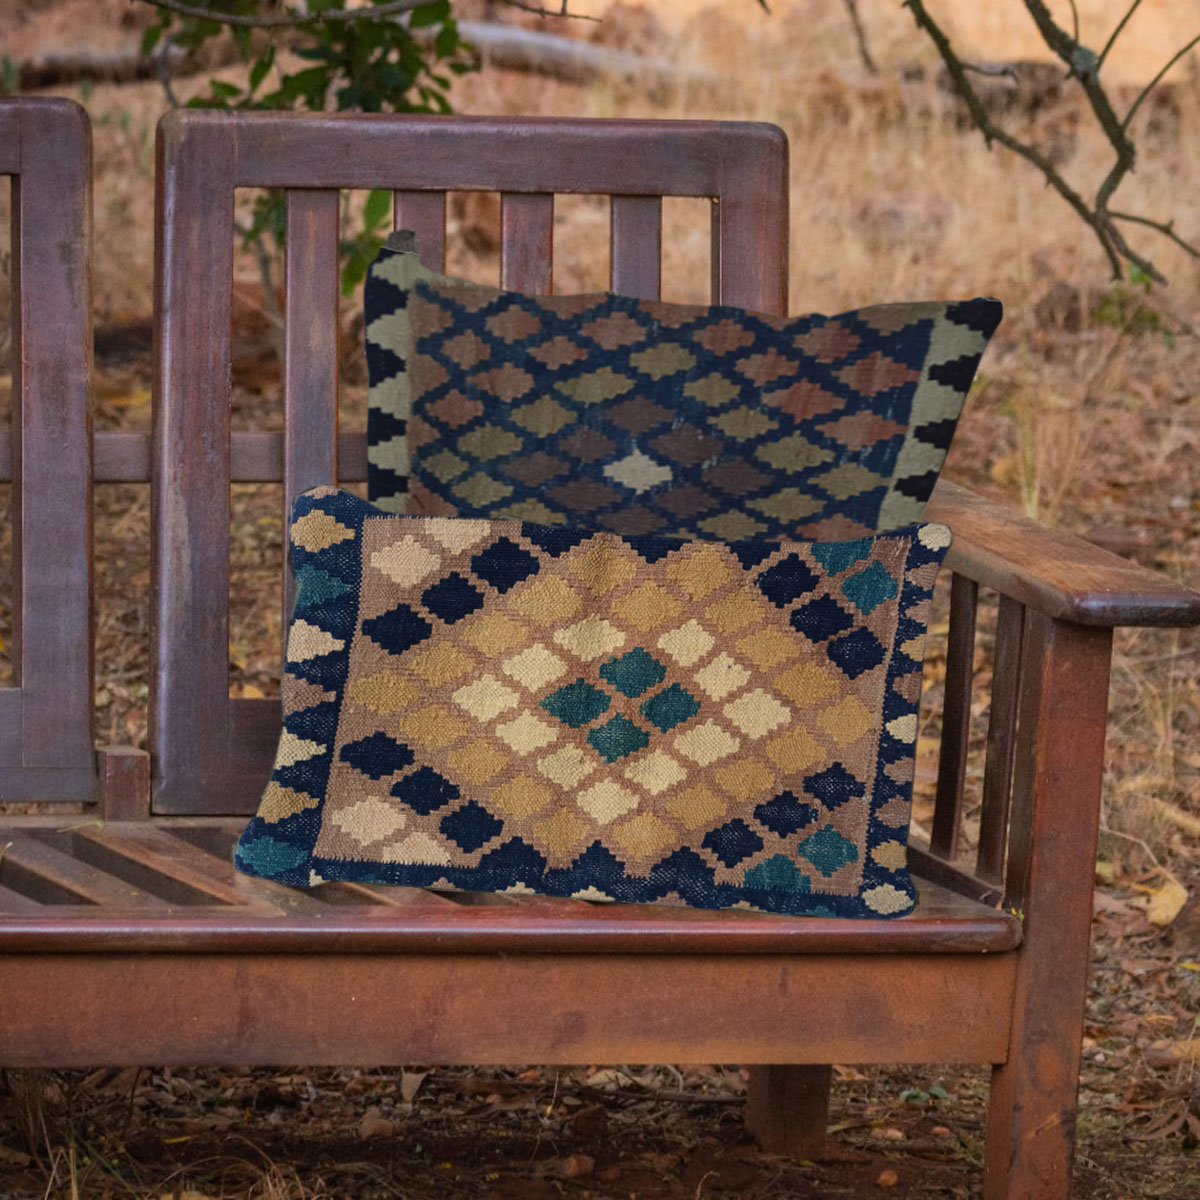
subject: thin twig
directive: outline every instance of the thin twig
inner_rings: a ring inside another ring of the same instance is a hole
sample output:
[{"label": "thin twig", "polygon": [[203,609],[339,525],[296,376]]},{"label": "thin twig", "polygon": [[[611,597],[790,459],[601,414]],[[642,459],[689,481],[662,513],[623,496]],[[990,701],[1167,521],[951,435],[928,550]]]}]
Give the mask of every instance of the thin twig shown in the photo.
[{"label": "thin twig", "polygon": [[1102,66],[1115,43],[1141,4],[1143,0],[1132,0],[1132,4],[1115,28],[1097,59],[1097,71]]},{"label": "thin twig", "polygon": [[878,68],[869,50],[865,27],[858,8],[858,0],[843,0],[851,20],[855,33],[860,57],[868,72],[876,76],[879,72]]},{"label": "thin twig", "polygon": [[1193,257],[1200,258],[1200,249],[1180,237],[1174,230],[1174,221],[1162,222],[1138,215],[1109,209],[1109,214],[1113,219],[1126,221],[1142,225],[1155,230],[1172,241]]},{"label": "thin twig", "polygon": [[1133,102],[1122,123],[1122,130],[1127,129],[1140,106],[1169,71],[1193,48],[1200,43],[1200,35],[1197,35],[1177,51],[1145,87]]}]

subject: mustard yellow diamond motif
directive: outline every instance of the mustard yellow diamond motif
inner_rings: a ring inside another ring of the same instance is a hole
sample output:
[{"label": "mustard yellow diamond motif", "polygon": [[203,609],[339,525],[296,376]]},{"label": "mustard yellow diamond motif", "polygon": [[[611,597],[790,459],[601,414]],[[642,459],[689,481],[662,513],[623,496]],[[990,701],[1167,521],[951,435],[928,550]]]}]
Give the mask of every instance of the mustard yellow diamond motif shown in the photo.
[{"label": "mustard yellow diamond motif", "polygon": [[348,698],[380,715],[389,715],[409,706],[420,694],[418,688],[410,681],[397,673],[381,671],[352,682],[347,689]]},{"label": "mustard yellow diamond motif", "polygon": [[432,574],[441,564],[441,558],[423,546],[412,536],[405,537],[373,553],[370,558],[370,564],[400,587],[411,588]]},{"label": "mustard yellow diamond motif", "polygon": [[558,736],[558,730],[532,713],[524,712],[512,720],[497,725],[494,730],[497,736],[519,754],[525,755],[541,749],[555,741]]},{"label": "mustard yellow diamond motif", "polygon": [[696,550],[673,555],[666,568],[669,577],[694,599],[698,600],[720,587],[732,576],[720,552],[711,545],[701,544]]},{"label": "mustard yellow diamond motif", "polygon": [[410,656],[408,661],[415,672],[433,686],[442,686],[469,673],[474,666],[474,660],[462,650],[449,643],[443,642]]},{"label": "mustard yellow diamond motif", "polygon": [[405,713],[396,720],[396,726],[407,740],[415,741],[428,748],[437,749],[447,746],[461,738],[468,728],[464,721],[440,704],[430,704],[410,713]]},{"label": "mustard yellow diamond motif", "polygon": [[520,699],[519,695],[491,674],[486,674],[473,682],[458,689],[452,694],[452,700],[478,721],[488,721],[516,706]]},{"label": "mustard yellow diamond motif", "polygon": [[712,721],[708,721],[689,730],[675,739],[674,745],[677,752],[703,767],[734,752],[739,746],[739,739]]},{"label": "mustard yellow diamond motif", "polygon": [[346,540],[352,539],[356,536],[354,530],[347,527],[322,510],[314,509],[292,524],[290,537],[292,542],[312,555]]},{"label": "mustard yellow diamond motif", "polygon": [[905,867],[907,863],[907,853],[906,846],[899,841],[891,840],[876,846],[871,853],[872,859],[878,864],[888,870],[897,871]]},{"label": "mustard yellow diamond motif", "polygon": [[717,782],[736,800],[745,801],[754,796],[765,792],[773,786],[775,779],[774,773],[758,760],[735,761],[716,773]]},{"label": "mustard yellow diamond motif", "polygon": [[642,812],[614,828],[612,836],[627,855],[636,858],[645,858],[655,855],[675,840],[675,833],[659,818],[651,812]]},{"label": "mustard yellow diamond motif", "polygon": [[686,775],[685,769],[669,755],[661,751],[654,751],[648,754],[640,756],[624,770],[625,777],[642,787],[651,795],[657,795],[684,779]]},{"label": "mustard yellow diamond motif", "polygon": [[681,666],[689,667],[700,661],[712,648],[715,643],[713,637],[693,618],[683,625],[664,634],[658,639],[657,646],[668,654]]},{"label": "mustard yellow diamond motif", "polygon": [[594,771],[598,767],[595,755],[585,754],[578,746],[566,746],[538,760],[537,767],[540,772],[564,790],[572,789]]},{"label": "mustard yellow diamond motif", "polygon": [[538,838],[556,858],[561,859],[578,850],[582,850],[581,839],[590,827],[575,814],[565,809],[559,809],[535,825],[534,832]]},{"label": "mustard yellow diamond motif", "polygon": [[765,628],[740,639],[735,647],[761,669],[768,669],[797,656],[800,652],[796,637],[774,628]]},{"label": "mustard yellow diamond motif", "polygon": [[504,672],[530,691],[535,692],[562,676],[567,669],[566,662],[543,645],[539,643],[504,660],[501,665]]},{"label": "mustard yellow diamond motif", "polygon": [[508,605],[511,610],[543,626],[555,625],[571,618],[579,611],[582,602],[579,596],[562,577],[555,575],[543,575],[526,587],[512,595]]},{"label": "mustard yellow diamond motif", "polygon": [[724,634],[732,634],[750,625],[760,622],[766,611],[765,606],[742,588],[738,588],[726,596],[710,605],[705,611],[706,617]]},{"label": "mustard yellow diamond motif", "polygon": [[839,745],[844,745],[857,739],[875,726],[875,719],[870,709],[854,696],[847,696],[818,715],[817,722]]},{"label": "mustard yellow diamond motif", "polygon": [[620,543],[597,539],[571,554],[568,560],[568,568],[578,579],[581,585],[595,595],[606,595],[636,574],[636,568],[621,551],[618,547]]},{"label": "mustard yellow diamond motif", "polygon": [[500,613],[487,613],[474,621],[463,630],[462,637],[476,649],[489,658],[513,649],[528,639],[529,635],[525,627],[520,623]]},{"label": "mustard yellow diamond motif", "polygon": [[666,622],[675,620],[681,611],[680,604],[669,592],[651,579],[633,589],[625,596],[613,603],[613,611],[620,619],[644,633]]},{"label": "mustard yellow diamond motif", "polygon": [[666,799],[666,808],[686,829],[693,830],[713,823],[723,817],[726,811],[726,802],[704,785],[695,785],[682,791],[673,793]]},{"label": "mustard yellow diamond motif", "polygon": [[448,752],[447,763],[456,776],[472,784],[481,784],[490,779],[511,761],[508,755],[489,742],[480,739]]},{"label": "mustard yellow diamond motif", "polygon": [[520,774],[492,790],[487,807],[498,809],[508,815],[518,819],[523,819],[531,816],[545,807],[553,798],[551,791],[542,783],[525,774]]},{"label": "mustard yellow diamond motif", "polygon": [[767,754],[783,771],[802,771],[826,756],[825,752],[811,736],[802,729],[793,729],[767,742],[766,747]]},{"label": "mustard yellow diamond motif", "polygon": [[259,806],[258,815],[264,822],[275,823],[314,807],[321,803],[320,799],[298,790],[285,787],[272,780],[267,786]]},{"label": "mustard yellow diamond motif", "polygon": [[610,779],[603,779],[580,793],[576,799],[577,806],[600,824],[607,824],[639,805],[639,799],[636,794]]},{"label": "mustard yellow diamond motif", "polygon": [[840,684],[831,674],[818,664],[810,662],[801,662],[777,675],[772,681],[772,686],[799,707],[804,708],[818,704],[840,690]]},{"label": "mustard yellow diamond motif", "polygon": [[761,738],[787,721],[791,715],[789,709],[764,690],[754,689],[738,699],[727,704],[723,711],[732,723],[746,736],[755,739]]},{"label": "mustard yellow diamond motif", "polygon": [[710,698],[718,701],[735,692],[749,680],[750,672],[727,653],[721,653],[704,667],[695,673],[694,678]]}]

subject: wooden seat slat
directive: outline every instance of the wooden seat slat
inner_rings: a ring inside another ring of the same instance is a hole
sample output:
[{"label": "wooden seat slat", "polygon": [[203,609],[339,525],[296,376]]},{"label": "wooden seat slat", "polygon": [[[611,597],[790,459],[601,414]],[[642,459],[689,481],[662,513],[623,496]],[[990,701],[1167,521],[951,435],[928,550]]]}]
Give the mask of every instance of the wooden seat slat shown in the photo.
[{"label": "wooden seat slat", "polygon": [[74,897],[74,902],[102,906],[119,910],[166,910],[168,906],[162,899],[61,850],[37,837],[17,836],[6,848],[0,864],[0,871],[10,886],[36,898],[39,892],[49,896],[68,895]]}]

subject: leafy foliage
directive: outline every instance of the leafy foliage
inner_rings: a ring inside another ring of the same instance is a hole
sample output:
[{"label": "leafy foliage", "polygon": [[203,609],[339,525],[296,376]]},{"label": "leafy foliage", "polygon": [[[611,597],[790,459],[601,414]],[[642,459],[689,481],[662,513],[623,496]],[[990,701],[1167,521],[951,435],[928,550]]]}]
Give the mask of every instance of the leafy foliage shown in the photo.
[{"label": "leafy foliage", "polygon": [[[450,113],[448,94],[452,76],[475,69],[476,65],[466,54],[449,0],[430,0],[402,15],[371,16],[370,8],[386,1],[374,0],[355,13],[356,20],[322,21],[321,14],[347,8],[347,0],[308,0],[306,12],[285,27],[255,28],[252,24],[224,23],[221,17],[254,18],[261,13],[261,0],[204,0],[213,18],[187,15],[161,7],[143,37],[142,52],[148,55],[169,45],[194,53],[213,38],[231,35],[242,62],[250,67],[246,83],[210,78],[208,93],[190,100],[187,106],[237,110],[400,112]],[[373,190],[365,203],[362,229],[343,242],[343,290],[348,293],[360,283],[386,234],[390,192]],[[249,223],[240,228],[246,242],[260,245],[264,236],[283,246],[285,219],[283,196],[277,189],[256,198]],[[307,65],[293,69],[285,65],[284,49]]]}]

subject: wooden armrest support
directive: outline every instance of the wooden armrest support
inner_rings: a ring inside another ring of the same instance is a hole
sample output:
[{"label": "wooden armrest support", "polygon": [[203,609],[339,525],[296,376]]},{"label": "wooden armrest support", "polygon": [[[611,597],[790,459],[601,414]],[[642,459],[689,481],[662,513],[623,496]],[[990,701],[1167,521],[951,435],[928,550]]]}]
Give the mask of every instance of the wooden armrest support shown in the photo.
[{"label": "wooden armrest support", "polygon": [[1008,596],[1055,619],[1090,626],[1187,626],[1200,624],[1200,594],[1064,531],[1054,530],[957,485],[940,480],[927,508],[928,519],[943,522],[951,528],[954,541],[945,561],[953,571]]}]

